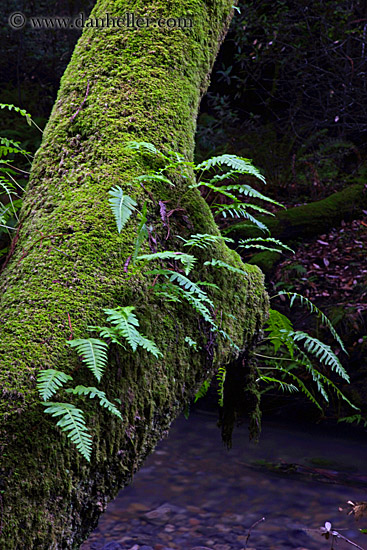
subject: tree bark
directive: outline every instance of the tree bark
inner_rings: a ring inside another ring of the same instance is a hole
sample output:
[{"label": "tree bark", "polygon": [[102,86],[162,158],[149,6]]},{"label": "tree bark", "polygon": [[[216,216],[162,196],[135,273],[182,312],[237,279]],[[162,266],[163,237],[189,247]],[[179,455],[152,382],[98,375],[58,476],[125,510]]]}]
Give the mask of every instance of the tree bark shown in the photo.
[{"label": "tree bark", "polygon": [[[151,291],[143,270],[124,273],[125,259],[132,253],[138,220],[135,216],[119,236],[108,203],[108,189],[117,184],[141,206],[146,201],[158,243],[172,249],[179,246],[176,234],[219,233],[208,207],[195,189],[187,192],[190,182],[176,175],[174,189],[155,183],[145,190],[132,180],[149,167],[149,159],[131,155],[123,146],[130,140],[153,142],[160,150],[176,150],[190,160],[193,155],[196,118],[200,99],[207,87],[210,70],[230,20],[233,0],[150,1],[100,0],[92,13],[93,17],[120,16],[130,13],[145,17],[193,17],[193,28],[123,28],[85,29],[61,82],[60,90],[33,167],[21,215],[21,230],[11,259],[0,278],[1,300],[0,386],[2,390],[0,405],[0,547],[9,550],[76,549],[94,527],[106,504],[130,479],[201,383],[221,364],[233,358],[231,342],[216,337],[188,305],[162,302]],[[136,305],[143,332],[154,338],[164,357],[158,360],[144,352],[112,350],[101,387],[111,399],[120,397],[123,422],[90,406],[88,423],[93,435],[93,456],[88,464],[55,426],[55,421],[44,414],[36,389],[36,375],[41,369],[54,368],[73,374],[75,382],[94,386],[93,379],[79,367],[81,362],[65,342],[72,338],[88,338],[87,325],[104,325],[103,308]],[[268,306],[261,273],[256,266],[244,266],[236,253],[219,243],[210,254],[247,272],[247,276],[203,267],[198,275],[220,287],[212,291],[216,320],[245,354],[261,327]],[[159,214],[158,200],[166,202],[170,209],[183,208],[170,217],[172,241],[165,242],[167,230]],[[201,343],[201,351],[195,352],[184,341],[186,334]],[[209,259],[209,253],[204,251],[199,260]]]}]

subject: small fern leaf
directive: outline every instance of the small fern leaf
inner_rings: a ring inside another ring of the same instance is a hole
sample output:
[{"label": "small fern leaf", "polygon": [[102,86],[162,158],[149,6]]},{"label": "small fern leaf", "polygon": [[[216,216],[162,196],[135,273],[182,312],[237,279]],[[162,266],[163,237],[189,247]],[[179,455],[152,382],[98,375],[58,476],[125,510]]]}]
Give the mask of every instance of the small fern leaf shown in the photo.
[{"label": "small fern leaf", "polygon": [[249,185],[235,184],[231,184],[233,185],[228,185],[217,188],[218,192],[227,191],[235,191],[240,194],[253,198],[256,198],[284,208],[286,208],[282,204],[264,195],[258,191],[254,189]]},{"label": "small fern leaf", "polygon": [[331,349],[330,347],[319,340],[301,331],[289,332],[289,336],[296,342],[302,341],[303,345],[308,352],[314,355],[319,361],[333,370],[346,381],[350,382],[349,376],[341,364],[338,358]]},{"label": "small fern leaf", "polygon": [[53,369],[47,369],[38,373],[37,378],[37,388],[40,395],[43,401],[48,401],[48,399],[60,389],[67,381],[72,380],[72,377],[61,371]]},{"label": "small fern leaf", "polygon": [[118,331],[115,327],[111,327],[91,326],[87,326],[87,331],[98,332],[101,338],[110,339],[112,343],[114,343],[123,347],[124,347],[121,342],[120,339],[120,335]]},{"label": "small fern leaf", "polygon": [[227,269],[229,271],[241,274],[248,278],[248,274],[247,272],[243,270],[230,265],[225,262],[221,261],[221,260],[213,258],[209,261],[204,262],[204,265],[206,265],[214,267]]},{"label": "small fern leaf", "polygon": [[196,351],[197,351],[197,346],[198,346],[197,342],[192,339],[188,336],[185,337],[185,342]]},{"label": "small fern leaf", "polygon": [[126,307],[119,307],[115,309],[105,309],[104,311],[108,316],[107,320],[116,326],[117,331],[122,337],[126,339],[134,352],[136,351],[138,346],[142,347],[152,354],[156,357],[162,356],[162,354],[153,341],[148,339],[139,332],[136,327],[139,327],[139,322],[136,316],[133,312],[135,308],[131,305]]},{"label": "small fern leaf", "polygon": [[205,380],[195,395],[194,402],[195,403],[201,398],[205,396],[207,393],[211,384],[211,382],[207,380],[206,382]]},{"label": "small fern leaf", "polygon": [[310,312],[314,312],[321,321],[323,325],[328,327],[335,340],[337,341],[343,351],[348,355],[348,354],[340,337],[337,333],[331,322],[325,314],[314,304],[306,297],[302,295],[297,293],[284,291],[280,291],[276,296],[283,295],[287,296],[290,300],[290,307],[292,307],[297,298],[301,303],[301,305],[305,305]]},{"label": "small fern leaf", "polygon": [[[274,238],[269,237],[267,238],[257,237],[259,238],[251,238],[239,240],[238,243],[240,248],[248,248],[257,247],[258,244],[263,244],[267,245],[270,244],[277,245],[282,248],[290,252],[295,253],[292,249],[280,241]],[[281,252],[275,249],[269,249],[274,251]]]},{"label": "small fern leaf", "polygon": [[46,403],[41,403],[47,407],[44,412],[50,414],[54,417],[62,417],[58,420],[57,424],[70,440],[75,444],[77,449],[84,458],[90,463],[90,459],[92,450],[92,439],[86,427],[83,411],[77,408],[73,405],[69,403],[55,402],[50,402]]},{"label": "small fern leaf", "polygon": [[120,233],[137,205],[137,203],[129,196],[124,194],[122,188],[118,186],[112,188],[108,193],[112,196],[109,200],[110,205],[116,221],[118,232]]},{"label": "small fern leaf", "polygon": [[120,412],[113,403],[110,402],[107,398],[105,392],[101,391],[94,387],[86,387],[82,385],[79,385],[74,388],[67,389],[66,391],[74,395],[83,396],[87,396],[91,398],[97,397],[101,406],[107,409],[110,413],[115,415],[122,421],[122,416]]},{"label": "small fern leaf", "polygon": [[165,183],[171,186],[171,187],[175,187],[175,184],[169,179],[165,176],[161,174],[153,173],[149,174],[146,174],[136,177],[136,181],[140,182],[151,181],[155,181],[159,183]]},{"label": "small fern leaf", "polygon": [[126,149],[132,151],[136,151],[148,153],[155,155],[157,155],[159,152],[156,147],[152,144],[147,142],[143,142],[131,141],[127,143],[126,142],[125,147]]},{"label": "small fern leaf", "polygon": [[87,339],[75,339],[67,342],[71,347],[75,348],[85,364],[92,372],[98,381],[100,381],[107,363],[108,358],[107,357],[108,345],[101,340],[93,338],[89,338]]},{"label": "small fern leaf", "polygon": [[224,154],[204,161],[195,167],[195,170],[208,170],[214,167],[219,165],[223,165],[227,166],[231,169],[236,171],[242,174],[248,174],[254,176],[259,179],[264,183],[266,183],[265,177],[261,174],[257,168],[253,166],[251,160],[241,157],[234,155]]},{"label": "small fern leaf", "polygon": [[134,247],[134,251],[132,256],[132,260],[133,264],[135,264],[138,254],[145,240],[149,237],[149,233],[146,225],[147,219],[147,205],[145,202],[141,214],[141,219],[138,228],[137,232],[137,236]]},{"label": "small fern leaf", "polygon": [[185,242],[183,246],[186,247],[197,247],[203,249],[209,248],[219,241],[230,242],[234,243],[234,239],[227,238],[221,235],[201,234],[195,234],[191,235],[189,239],[185,239],[179,236],[178,237]]},{"label": "small fern leaf", "polygon": [[284,391],[288,391],[291,393],[297,392],[299,391],[297,387],[290,383],[287,383],[281,380],[271,377],[262,375],[256,380],[259,381],[263,381],[267,383],[274,383],[279,385],[283,392]]},{"label": "small fern leaf", "polygon": [[174,251],[164,251],[155,253],[142,255],[137,258],[138,261],[145,260],[150,261],[158,259],[164,260],[167,259],[172,259],[176,261],[180,261],[183,265],[185,269],[185,274],[188,275],[193,268],[195,263],[196,263],[197,259],[196,257],[192,255]]}]

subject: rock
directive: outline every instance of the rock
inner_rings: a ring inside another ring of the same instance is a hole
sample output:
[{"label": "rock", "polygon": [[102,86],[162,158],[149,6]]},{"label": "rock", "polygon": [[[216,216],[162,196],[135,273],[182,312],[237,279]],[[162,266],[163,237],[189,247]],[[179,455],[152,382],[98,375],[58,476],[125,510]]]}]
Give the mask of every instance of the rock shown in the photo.
[{"label": "rock", "polygon": [[149,522],[157,525],[161,525],[169,522],[170,518],[175,514],[183,513],[185,510],[179,507],[168,503],[164,503],[159,507],[144,514],[142,517]]},{"label": "rock", "polygon": [[109,542],[103,546],[102,550],[123,550],[123,548],[119,543],[115,542]]}]

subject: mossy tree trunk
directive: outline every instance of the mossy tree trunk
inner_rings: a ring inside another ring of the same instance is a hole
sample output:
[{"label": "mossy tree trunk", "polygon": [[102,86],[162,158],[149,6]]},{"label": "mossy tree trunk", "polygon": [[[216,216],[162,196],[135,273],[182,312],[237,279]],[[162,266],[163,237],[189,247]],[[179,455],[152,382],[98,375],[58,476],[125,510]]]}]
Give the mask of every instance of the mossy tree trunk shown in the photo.
[{"label": "mossy tree trunk", "polygon": [[[125,274],[124,263],[133,250],[138,220],[135,215],[119,236],[108,203],[108,189],[117,184],[141,206],[148,200],[149,222],[153,227],[158,245],[177,249],[177,234],[218,233],[210,211],[196,190],[188,191],[189,181],[176,177],[174,189],[155,184],[145,190],[132,180],[149,167],[149,160],[126,152],[123,145],[131,139],[153,142],[160,150],[176,150],[192,159],[198,103],[208,84],[208,75],[230,19],[233,0],[145,1],[99,0],[92,16],[122,16],[128,12],[147,17],[193,17],[193,28],[85,29],[63,78],[60,91],[34,163],[21,217],[21,228],[14,252],[1,277],[0,385],[2,389],[0,437],[0,547],[9,550],[76,549],[96,523],[108,500],[127,482],[168,429],[173,419],[201,384],[222,362],[230,361],[233,353],[229,341],[217,338],[188,305],[163,302],[149,290],[150,282],[140,269]],[[144,352],[112,350],[101,387],[111,399],[120,397],[123,423],[90,405],[88,423],[94,439],[91,463],[87,463],[43,411],[36,390],[36,376],[40,369],[55,368],[73,374],[75,382],[94,385],[91,375],[83,374],[78,357],[65,342],[71,338],[88,337],[87,325],[105,325],[104,307],[135,305],[144,333],[155,339],[164,356],[158,360]],[[245,270],[247,276],[206,268],[197,269],[197,279],[207,279],[220,287],[212,292],[216,319],[245,354],[262,325],[267,305],[262,275],[257,267],[243,266],[237,254],[219,243],[211,253],[221,260]],[[167,230],[160,216],[158,201],[165,201],[171,210],[182,208],[170,217],[171,239],[166,241]],[[201,344],[198,353],[184,342],[186,334]]]}]

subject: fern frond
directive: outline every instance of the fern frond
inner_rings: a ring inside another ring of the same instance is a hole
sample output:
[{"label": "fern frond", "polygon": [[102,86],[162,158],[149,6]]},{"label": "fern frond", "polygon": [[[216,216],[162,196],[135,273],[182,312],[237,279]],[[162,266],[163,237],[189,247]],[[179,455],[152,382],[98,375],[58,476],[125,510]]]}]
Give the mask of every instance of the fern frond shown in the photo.
[{"label": "fern frond", "polygon": [[216,208],[214,213],[216,217],[220,215],[226,219],[228,213],[232,218],[239,218],[243,217],[246,218],[248,214],[247,208],[252,209],[262,214],[273,216],[275,215],[264,208],[254,204],[248,203],[244,203],[236,200],[230,204],[214,204],[212,208]]},{"label": "fern frond", "polygon": [[195,403],[201,398],[205,396],[208,391],[211,384],[211,381],[205,380],[195,395],[194,402]]},{"label": "fern frond", "polygon": [[175,185],[172,181],[162,174],[154,173],[150,173],[152,174],[147,174],[136,177],[135,180],[139,182],[150,181],[155,181],[159,183],[165,183],[173,187],[175,187]]},{"label": "fern frond", "polygon": [[108,314],[107,320],[113,324],[114,324],[120,336],[126,339],[131,348],[135,352],[138,346],[142,347],[152,354],[157,358],[162,355],[162,354],[154,342],[145,337],[135,328],[139,326],[139,321],[134,313],[135,307],[131,306],[127,306],[125,307],[118,307],[115,309],[103,309],[107,316]]},{"label": "fern frond", "polygon": [[213,258],[209,261],[204,262],[204,265],[206,265],[214,267],[227,269],[229,271],[241,274],[248,278],[248,274],[247,272],[243,270],[230,265],[225,262],[221,261],[221,260]]},{"label": "fern frond", "polygon": [[231,242],[233,243],[235,241],[233,239],[227,238],[221,235],[201,234],[195,234],[191,235],[189,239],[185,239],[179,236],[177,237],[184,241],[184,247],[197,247],[203,249],[208,248],[218,241]]},{"label": "fern frond", "polygon": [[[257,248],[259,243],[263,243],[268,244],[268,243],[277,245],[282,248],[293,253],[295,252],[289,247],[280,241],[274,238],[270,237],[265,238],[261,237],[253,238],[243,239],[238,241],[239,248]],[[281,252],[280,250],[268,248],[264,247],[265,249],[272,250],[277,252]]]},{"label": "fern frond", "polygon": [[60,427],[63,433],[75,444],[77,449],[84,458],[90,463],[90,459],[92,450],[92,439],[86,427],[83,411],[68,403],[57,402],[57,403],[50,402],[46,403],[41,403],[47,407],[44,412],[55,417],[61,416],[56,425]]},{"label": "fern frond", "polygon": [[259,381],[263,381],[267,383],[275,383],[279,385],[281,387],[282,391],[288,391],[291,393],[297,392],[299,391],[297,387],[290,383],[287,383],[281,380],[271,377],[263,375],[262,375],[257,379],[257,383]]},{"label": "fern frond", "polygon": [[229,184],[231,185],[222,186],[217,188],[217,191],[221,193],[222,190],[227,192],[230,191],[235,191],[240,194],[253,198],[259,199],[263,201],[268,202],[277,206],[285,208],[282,204],[261,193],[253,188],[249,185],[237,184]]},{"label": "fern frond", "polygon": [[357,414],[351,416],[345,417],[338,419],[338,423],[341,422],[345,422],[350,424],[353,423],[359,424],[362,423],[365,429],[367,426],[367,419],[362,417],[362,415],[361,414]]},{"label": "fern frond", "polygon": [[105,392],[101,391],[94,387],[86,387],[82,385],[79,385],[74,388],[67,389],[66,392],[71,393],[78,396],[88,396],[91,398],[98,397],[100,405],[108,410],[112,414],[116,415],[122,421],[122,416],[119,410],[115,406],[115,405],[108,400],[106,396]]},{"label": "fern frond", "polygon": [[67,381],[72,380],[72,377],[61,371],[53,369],[45,369],[47,370],[40,371],[37,375],[37,388],[40,395],[43,401],[48,401],[48,399],[60,389]]},{"label": "fern frond", "polygon": [[109,202],[116,221],[118,232],[120,233],[137,205],[137,203],[129,196],[124,194],[122,188],[118,186],[112,188],[109,192],[112,198],[109,199]]},{"label": "fern frond", "polygon": [[330,347],[319,340],[301,331],[294,331],[287,334],[296,342],[302,341],[303,345],[308,352],[314,355],[319,361],[333,370],[346,381],[350,382],[349,376],[341,364],[338,358],[331,349]]},{"label": "fern frond", "polygon": [[185,337],[185,342],[196,351],[197,351],[197,342],[192,339],[188,336]]},{"label": "fern frond", "polygon": [[27,111],[16,106],[12,104],[8,104],[0,103],[0,109],[5,109],[5,108],[11,111],[12,110],[19,113],[22,116],[26,117],[26,120],[29,125],[31,125],[32,121],[31,116]]},{"label": "fern frond", "polygon": [[132,256],[132,260],[133,264],[136,262],[137,256],[140,250],[143,243],[149,236],[148,230],[146,225],[147,219],[147,203],[145,202],[142,209],[141,214],[141,219],[138,228],[137,232],[137,236],[134,247],[134,251]]},{"label": "fern frond", "polygon": [[220,407],[223,407],[224,401],[224,385],[226,377],[226,366],[222,366],[218,368],[218,372],[216,376],[218,383],[218,392],[219,398],[218,403]]},{"label": "fern frond", "polygon": [[[281,367],[277,367],[277,369],[283,372],[297,383],[299,388],[305,395],[309,400],[312,403],[322,412],[323,412],[322,406],[320,404],[307,387],[304,383],[299,377],[289,370]],[[326,394],[326,402],[328,402],[328,398]],[[322,394],[325,399],[325,396],[323,392]]]},{"label": "fern frond", "polygon": [[155,253],[142,255],[137,258],[138,261],[145,260],[149,261],[159,259],[163,260],[168,259],[172,259],[178,261],[182,263],[185,269],[185,274],[188,275],[193,268],[197,260],[195,256],[188,254],[176,251],[164,251]]},{"label": "fern frond", "polygon": [[155,275],[162,275],[169,279],[171,283],[177,281],[178,285],[194,294],[196,294],[201,301],[206,303],[213,307],[215,307],[213,303],[205,292],[196,284],[188,278],[180,273],[171,270],[163,269],[156,269],[148,273]]},{"label": "fern frond", "polygon": [[294,292],[280,291],[277,295],[272,297],[273,298],[278,296],[283,295],[287,296],[290,300],[290,307],[292,307],[296,299],[300,300],[301,305],[305,305],[311,313],[316,313],[317,317],[321,320],[321,322],[324,326],[328,327],[335,340],[337,341],[343,351],[348,355],[348,354],[340,337],[337,333],[331,322],[325,314],[314,304],[306,297],[300,294]]},{"label": "fern frond", "polygon": [[140,141],[142,142],[133,141],[129,141],[129,142],[125,144],[125,149],[132,151],[136,151],[143,152],[155,155],[157,155],[159,152],[155,146],[151,143]]},{"label": "fern frond", "polygon": [[119,332],[116,328],[112,327],[90,326],[90,325],[86,327],[88,331],[97,332],[98,332],[101,338],[110,339],[112,343],[114,343],[123,347],[124,347],[121,342],[120,340],[120,336]]},{"label": "fern frond", "polygon": [[98,339],[92,338],[86,339],[75,339],[67,342],[71,347],[75,348],[85,364],[92,372],[98,381],[100,381],[108,361],[107,355],[108,345],[104,342]]},{"label": "fern frond", "polygon": [[268,333],[268,337],[274,349],[274,353],[278,353],[277,352],[282,344],[286,346],[291,357],[293,357],[294,353],[293,339],[288,338],[288,334],[293,331],[293,326],[291,322],[287,317],[276,310],[269,308],[269,315],[264,330]]},{"label": "fern frond", "polygon": [[224,165],[242,174],[248,174],[254,176],[259,179],[264,183],[267,183],[264,177],[256,167],[254,167],[250,159],[248,159],[234,155],[224,154],[204,161],[195,167],[195,170],[208,170],[216,166],[220,165]]}]

